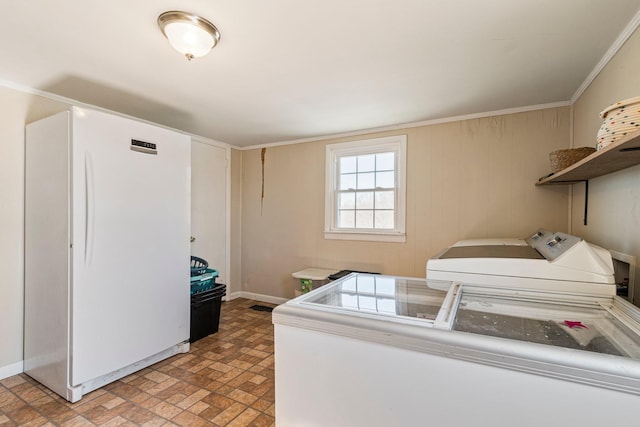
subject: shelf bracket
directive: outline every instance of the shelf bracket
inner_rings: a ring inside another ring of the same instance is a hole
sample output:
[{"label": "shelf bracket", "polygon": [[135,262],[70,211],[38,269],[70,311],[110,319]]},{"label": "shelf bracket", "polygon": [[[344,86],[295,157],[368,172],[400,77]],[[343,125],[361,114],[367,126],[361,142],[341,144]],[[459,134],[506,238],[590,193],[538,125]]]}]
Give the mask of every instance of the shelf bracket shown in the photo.
[{"label": "shelf bracket", "polygon": [[583,223],[586,227],[587,223],[588,205],[589,184],[589,180],[584,180],[585,185],[584,206],[584,214]]}]

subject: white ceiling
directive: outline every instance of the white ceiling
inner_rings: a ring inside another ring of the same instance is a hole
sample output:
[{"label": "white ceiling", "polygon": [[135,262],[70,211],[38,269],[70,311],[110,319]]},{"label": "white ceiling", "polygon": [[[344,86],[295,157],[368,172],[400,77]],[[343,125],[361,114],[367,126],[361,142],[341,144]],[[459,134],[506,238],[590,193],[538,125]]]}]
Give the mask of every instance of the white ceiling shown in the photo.
[{"label": "white ceiling", "polygon": [[[640,0],[398,0],[268,0],[120,0],[98,1],[76,0],[27,0],[1,2],[4,21],[0,28],[0,80],[24,86],[124,113],[237,146],[244,146],[289,141],[372,128],[569,100],[636,14]],[[169,46],[156,25],[157,15],[168,10],[184,10],[201,15],[216,24],[222,35],[220,44],[207,56],[189,62]]]}]

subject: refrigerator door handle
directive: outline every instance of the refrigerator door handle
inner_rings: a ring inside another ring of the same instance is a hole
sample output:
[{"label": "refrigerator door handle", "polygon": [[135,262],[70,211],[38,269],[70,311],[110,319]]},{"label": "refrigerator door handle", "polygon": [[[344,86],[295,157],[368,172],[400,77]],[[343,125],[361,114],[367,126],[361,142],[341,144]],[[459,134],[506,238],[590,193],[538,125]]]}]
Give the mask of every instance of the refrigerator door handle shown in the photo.
[{"label": "refrigerator door handle", "polygon": [[92,258],[94,226],[94,192],[93,165],[92,158],[90,153],[85,153],[85,234],[84,261],[85,265],[90,265]]}]

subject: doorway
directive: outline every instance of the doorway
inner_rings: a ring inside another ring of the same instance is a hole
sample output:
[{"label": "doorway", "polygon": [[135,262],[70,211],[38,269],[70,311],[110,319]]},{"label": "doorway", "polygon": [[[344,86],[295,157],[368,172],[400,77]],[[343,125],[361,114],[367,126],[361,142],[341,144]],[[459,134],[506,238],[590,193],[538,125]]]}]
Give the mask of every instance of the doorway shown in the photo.
[{"label": "doorway", "polygon": [[191,149],[191,254],[207,260],[210,268],[217,270],[219,274],[218,283],[227,283],[227,291],[229,294],[229,225],[229,203],[228,205],[230,151],[228,147],[207,142],[192,138]]}]

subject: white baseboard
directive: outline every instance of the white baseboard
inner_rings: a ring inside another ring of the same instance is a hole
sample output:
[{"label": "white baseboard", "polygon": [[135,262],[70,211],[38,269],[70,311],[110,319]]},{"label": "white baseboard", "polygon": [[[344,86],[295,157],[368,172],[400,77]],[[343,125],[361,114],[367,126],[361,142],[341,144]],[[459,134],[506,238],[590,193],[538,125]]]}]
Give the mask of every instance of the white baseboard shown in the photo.
[{"label": "white baseboard", "polygon": [[19,374],[24,372],[24,365],[23,361],[19,361],[10,365],[0,367],[0,380]]},{"label": "white baseboard", "polygon": [[227,295],[225,301],[230,301],[237,298],[244,298],[253,300],[263,302],[274,304],[280,304],[285,303],[289,299],[276,297],[260,294],[243,291],[237,291],[239,292],[234,292]]}]

